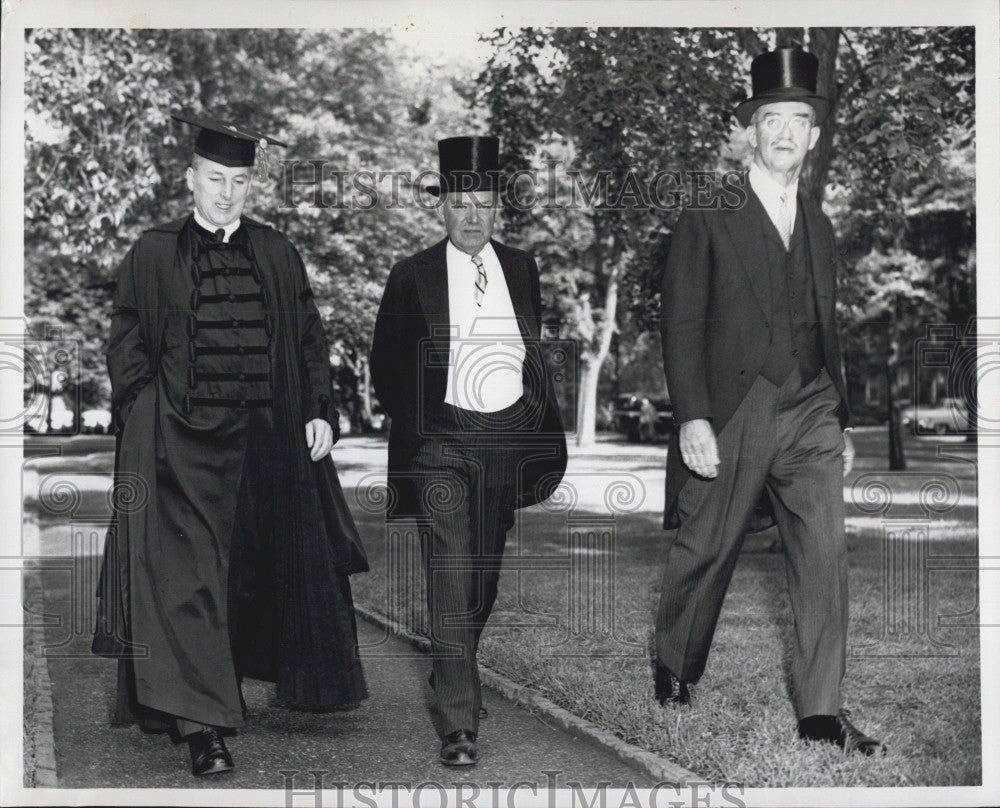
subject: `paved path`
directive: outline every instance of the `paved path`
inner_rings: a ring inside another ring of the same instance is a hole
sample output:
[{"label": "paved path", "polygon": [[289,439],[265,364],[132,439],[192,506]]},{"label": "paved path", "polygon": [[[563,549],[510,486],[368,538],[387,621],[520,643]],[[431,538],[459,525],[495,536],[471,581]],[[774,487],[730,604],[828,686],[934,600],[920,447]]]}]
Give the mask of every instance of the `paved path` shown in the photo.
[{"label": "paved path", "polygon": [[[192,788],[284,788],[288,771],[302,772],[293,780],[296,790],[311,788],[314,771],[324,771],[323,782],[438,783],[449,789],[458,783],[501,784],[532,783],[540,789],[604,783],[649,787],[658,781],[639,766],[622,761],[614,752],[589,739],[577,737],[547,724],[543,719],[487,688],[483,700],[491,715],[480,726],[482,760],[474,769],[450,770],[437,763],[438,739],[432,727],[427,657],[408,643],[361,620],[359,629],[371,697],[356,711],[323,715],[292,712],[273,706],[273,685],[248,680],[245,691],[249,709],[248,725],[228,742],[238,765],[234,774],[200,780],[190,776],[186,744],[173,745],[166,736],[144,735],[137,727],[111,728],[108,723],[109,701],[114,686],[115,662],[88,655],[89,635],[74,635],[70,598],[71,578],[67,571],[49,570],[29,573],[38,585],[29,587],[46,613],[64,618],[38,632],[35,643],[47,645],[47,676],[51,684],[51,734],[58,787],[76,788],[115,787]],[[45,688],[37,678],[27,683],[29,700],[36,701],[33,691]]]},{"label": "paved path", "polygon": [[[482,761],[477,767],[455,771],[437,763],[438,741],[431,722],[427,658],[406,641],[391,637],[379,645],[384,632],[367,622],[359,624],[371,697],[356,711],[329,715],[293,713],[272,706],[272,685],[248,681],[246,691],[250,712],[247,727],[229,741],[238,767],[232,775],[196,780],[189,775],[186,744],[174,745],[164,736],[144,736],[138,728],[112,729],[108,723],[108,705],[114,683],[115,663],[88,655],[94,582],[78,575],[78,596],[70,597],[73,578],[65,567],[27,574],[32,611],[60,617],[53,626],[28,631],[25,699],[27,734],[26,767],[37,773],[36,784],[66,787],[285,788],[289,772],[301,772],[293,781],[296,790],[308,790],[313,783],[310,771],[320,771],[327,787],[337,782],[477,784],[536,784],[538,789],[597,784],[648,786],[666,778],[664,770],[691,775],[663,760],[660,768],[623,759],[611,748],[544,723],[537,710],[529,711],[488,689],[483,698],[491,716],[481,726]],[[67,518],[99,528],[106,522],[108,472],[111,464],[108,439],[80,439],[60,459],[38,457],[25,465],[25,498],[42,516],[42,530],[25,530],[25,552],[49,565],[67,562],[71,551],[99,552],[98,542],[71,549],[64,525]],[[663,446],[621,446],[608,443],[587,454],[574,452],[570,463],[579,477],[620,472],[624,459],[644,496],[641,509],[655,511],[662,494]],[[337,463],[345,487],[369,484],[373,469],[384,464],[385,443],[377,439],[356,437],[337,447]],[[67,481],[80,496],[69,514],[58,483]],[[951,461],[948,471],[971,476],[961,461]],[[862,446],[878,435],[859,435]],[[51,646],[41,665],[41,646]],[[964,501],[960,507],[974,511],[974,504]]]},{"label": "paved path", "polygon": [[[95,576],[107,516],[111,442],[106,438],[77,438],[56,448],[41,441],[29,451],[25,471],[26,512],[41,518],[26,520],[25,551],[48,569],[28,573],[26,588],[34,612],[60,616],[48,628],[28,631],[28,657],[46,662],[30,666],[26,676],[26,720],[39,768],[36,783],[72,787],[179,787],[284,788],[289,771],[302,772],[294,780],[295,789],[308,789],[314,780],[311,771],[322,771],[324,783],[365,781],[419,783],[537,784],[538,788],[607,784],[644,786],[694,775],[606,735],[603,743],[583,734],[600,735],[580,720],[527,693],[528,710],[487,687],[483,697],[491,716],[480,725],[481,762],[472,769],[447,769],[437,762],[439,742],[431,721],[431,692],[426,682],[430,662],[420,650],[368,622],[358,621],[371,697],[356,711],[328,715],[293,713],[273,706],[273,685],[248,680],[244,688],[249,708],[248,725],[228,743],[238,766],[232,775],[196,780],[190,776],[186,743],[174,746],[166,736],[144,735],[137,727],[113,729],[108,724],[109,701],[115,682],[116,663],[89,655]],[[372,468],[384,463],[385,442],[357,437],[338,446],[337,464],[345,487],[371,483]],[[84,544],[71,544],[69,525],[86,526]],[[487,678],[516,695],[518,688],[487,671]]]}]

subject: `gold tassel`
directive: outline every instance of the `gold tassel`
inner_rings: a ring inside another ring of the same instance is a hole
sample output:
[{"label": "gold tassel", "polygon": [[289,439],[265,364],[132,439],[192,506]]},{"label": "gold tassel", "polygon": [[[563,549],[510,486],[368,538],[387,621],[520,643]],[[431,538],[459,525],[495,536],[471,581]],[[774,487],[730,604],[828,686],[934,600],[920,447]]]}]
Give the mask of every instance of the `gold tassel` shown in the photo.
[{"label": "gold tassel", "polygon": [[268,158],[266,150],[267,146],[267,141],[264,137],[257,141],[255,158],[257,166],[257,180],[262,183],[266,181],[269,173],[268,166]]}]

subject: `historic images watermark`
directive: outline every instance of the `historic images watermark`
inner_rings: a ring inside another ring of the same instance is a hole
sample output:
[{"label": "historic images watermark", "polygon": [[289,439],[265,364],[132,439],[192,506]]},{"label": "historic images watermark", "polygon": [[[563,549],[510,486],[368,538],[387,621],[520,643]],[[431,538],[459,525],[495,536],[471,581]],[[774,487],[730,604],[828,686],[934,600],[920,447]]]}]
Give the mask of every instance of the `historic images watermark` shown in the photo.
[{"label": "historic images watermark", "polygon": [[51,434],[66,436],[80,432],[80,424],[74,419],[74,413],[80,409],[80,383],[83,349],[82,340],[67,337],[60,329],[46,328],[39,334],[34,334],[26,326],[22,332],[0,335],[0,368],[12,379],[20,376],[23,387],[22,406],[14,411],[0,413],[0,435]]},{"label": "historic images watermark", "polygon": [[683,784],[659,782],[650,787],[637,787],[630,782],[620,784],[602,783],[587,788],[577,781],[567,781],[560,770],[542,770],[536,779],[522,781],[508,785],[498,782],[377,781],[351,783],[327,780],[328,770],[283,769],[278,772],[283,778],[286,808],[345,808],[350,805],[368,808],[389,805],[393,808],[401,806],[454,806],[458,808],[515,808],[519,805],[539,805],[544,797],[546,807],[567,806],[578,808],[680,808],[687,805],[708,808],[745,808],[745,787],[738,783],[687,782]]},{"label": "historic images watermark", "polygon": [[[541,630],[537,652],[542,657],[645,657],[646,645],[624,632],[616,604],[619,582],[617,568],[620,520],[623,515],[633,513],[648,503],[646,487],[638,476],[625,472],[613,474],[570,471],[540,508],[559,519],[561,531],[548,534],[542,548],[525,539],[530,532],[515,524],[502,557],[479,558],[475,564],[469,557],[440,556],[430,559],[430,575],[446,569],[478,574],[484,564],[495,564],[509,580],[503,585],[510,598],[491,618],[491,626]],[[435,631],[427,622],[424,608],[426,583],[420,545],[428,540],[429,527],[417,520],[386,522],[381,612],[390,624],[423,634]],[[373,474],[361,479],[352,504],[377,516],[398,497],[381,475]],[[559,590],[565,593],[557,608],[541,609],[526,602],[524,593],[540,580],[557,581]],[[425,489],[429,497],[439,498],[438,507],[458,507],[467,495],[459,486],[450,486],[445,474]],[[374,643],[362,646],[364,655],[392,656],[409,652],[392,650],[389,632]],[[459,613],[443,615],[450,625],[460,624],[470,616]]]},{"label": "historic images watermark", "polygon": [[[746,201],[746,190],[740,182],[743,171],[712,172],[669,168],[585,171],[567,167],[562,161],[550,160],[541,168],[521,169],[508,175],[493,171],[503,204],[514,211],[599,209],[606,210],[678,210],[682,207],[708,210],[741,208]],[[442,185],[442,176],[435,170],[341,170],[325,159],[284,160],[277,186],[281,208],[299,208],[371,210],[375,208],[396,209],[412,205],[433,210],[442,204],[442,197],[426,192],[426,187]],[[458,172],[451,177],[458,191],[475,191],[482,177],[477,174]]]},{"label": "historic images watermark", "polygon": [[[520,540],[528,531],[516,523],[506,553],[497,562],[513,580],[504,590],[515,593],[540,576],[558,580],[567,595],[560,610],[543,612],[517,598],[494,615],[493,624],[539,629],[545,633],[538,650],[542,656],[642,656],[643,644],[624,634],[616,610],[616,561],[622,517],[649,508],[649,493],[641,477],[624,470],[613,475],[571,469],[540,510],[558,518],[561,529],[538,548]],[[880,528],[882,600],[876,641],[852,647],[851,654],[863,657],[953,657],[961,651],[948,637],[950,630],[974,628],[979,622],[977,599],[946,606],[938,597],[942,576],[974,575],[991,560],[939,544],[946,523],[967,520],[969,507],[975,508],[975,468],[963,476],[944,471],[868,472],[855,479],[847,501]],[[66,540],[58,557],[41,558],[31,546],[22,546],[23,566],[61,577],[70,592],[61,615],[24,611],[24,627],[48,627],[45,657],[88,656],[95,623],[100,564],[111,512],[122,517],[141,514],[148,501],[148,483],[139,477],[89,469],[38,466],[37,458],[26,457],[22,480],[26,504],[45,525],[60,525]],[[57,385],[78,379],[79,345],[56,332],[37,337],[23,334],[3,338],[5,361],[25,373],[25,400],[20,412],[4,414],[4,432],[20,435],[50,418],[53,378]],[[959,334],[953,327],[932,327],[914,348],[915,378],[940,373],[939,398],[956,402],[974,397],[976,376],[998,365],[998,341],[986,322]],[[386,523],[381,612],[394,623],[424,632],[424,573],[420,556],[420,526],[410,521]],[[395,493],[386,487],[384,472],[374,472],[359,480],[351,506],[380,516]],[[552,340],[549,366],[571,391],[579,360],[573,340]],[[365,654],[391,654],[388,635],[364,650]],[[449,489],[445,481],[427,495],[454,499],[462,493]],[[929,417],[931,404],[916,393],[915,408]],[[986,435],[993,422],[980,417],[977,428]],[[113,636],[125,637],[124,627],[103,626]],[[541,383],[541,373],[527,373],[528,386]],[[47,441],[76,431],[40,436]],[[972,429],[965,422],[952,439]],[[569,398],[565,410],[575,412],[575,399]],[[922,392],[933,380],[916,386]],[[433,357],[428,341],[427,362]]]},{"label": "historic images watermark", "polygon": [[[853,657],[957,657],[961,647],[949,640],[949,630],[977,628],[980,624],[977,576],[981,570],[996,570],[993,558],[979,556],[976,544],[966,549],[941,541],[965,523],[970,531],[976,528],[978,460],[975,444],[966,439],[997,434],[996,421],[978,413],[978,385],[983,375],[1000,369],[1000,334],[996,323],[979,317],[962,329],[952,324],[926,325],[923,334],[914,341],[911,366],[913,402],[901,409],[901,429],[908,430],[919,439],[931,436],[949,441],[936,446],[937,459],[953,464],[939,469],[864,472],[854,479],[847,502],[875,523],[879,531],[881,587],[877,635],[872,641],[850,647]],[[942,580],[957,574],[969,581],[968,598],[959,603],[941,603]]]}]

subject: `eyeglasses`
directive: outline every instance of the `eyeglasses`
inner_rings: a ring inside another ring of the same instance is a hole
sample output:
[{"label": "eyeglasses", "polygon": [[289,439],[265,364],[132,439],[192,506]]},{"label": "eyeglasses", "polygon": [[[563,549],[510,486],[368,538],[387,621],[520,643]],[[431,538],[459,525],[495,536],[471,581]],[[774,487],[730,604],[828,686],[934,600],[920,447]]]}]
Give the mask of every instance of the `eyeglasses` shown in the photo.
[{"label": "eyeglasses", "polygon": [[792,132],[796,134],[803,134],[809,130],[813,123],[808,116],[801,115],[785,116],[775,113],[770,113],[764,115],[760,122],[764,129],[771,134],[776,134],[784,130],[786,124]]}]

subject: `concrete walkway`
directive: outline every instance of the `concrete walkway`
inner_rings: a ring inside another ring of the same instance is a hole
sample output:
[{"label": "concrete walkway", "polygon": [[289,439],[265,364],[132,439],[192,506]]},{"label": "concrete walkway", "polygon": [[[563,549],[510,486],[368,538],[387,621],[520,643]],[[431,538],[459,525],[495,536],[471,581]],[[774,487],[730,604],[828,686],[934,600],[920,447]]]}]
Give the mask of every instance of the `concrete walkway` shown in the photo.
[{"label": "concrete walkway", "polygon": [[[89,652],[94,610],[93,594],[100,544],[98,539],[110,479],[103,470],[107,460],[84,451],[77,457],[44,458],[27,464],[24,548],[37,568],[25,572],[25,602],[30,614],[45,615],[44,626],[25,630],[25,785],[71,788],[234,788],[311,790],[318,777],[328,789],[337,783],[432,784],[452,788],[461,783],[500,788],[517,785],[526,790],[599,786],[647,788],[659,782],[678,783],[701,779],[675,764],[631,746],[489,670],[484,670],[484,703],[490,714],[480,725],[480,762],[474,767],[450,770],[438,762],[439,741],[432,725],[432,695],[426,681],[430,665],[418,638],[385,625],[378,613],[360,613],[359,635],[371,697],[355,711],[330,714],[291,713],[274,705],[272,684],[248,680],[244,686],[249,712],[247,726],[227,742],[237,765],[234,773],[207,779],[190,776],[187,744],[174,745],[165,735],[144,735],[137,727],[111,728],[108,719],[116,672],[115,661],[92,657]],[[78,504],[95,530],[90,542],[70,547],[65,523],[46,504],[46,492],[30,489],[40,483],[44,490],[48,474],[52,484],[69,481],[82,496]],[[343,458],[342,477],[364,476],[367,457]],[[358,440],[349,453],[364,455],[380,448]],[[87,467],[82,478],[67,479],[82,462]]]},{"label": "concrete walkway", "polygon": [[[127,787],[186,788],[197,787],[283,789],[291,776],[296,789],[311,788],[314,771],[322,771],[325,784],[368,782],[438,783],[449,789],[456,783],[531,783],[541,789],[578,783],[589,788],[601,783],[649,787],[658,781],[641,764],[623,761],[615,751],[589,739],[572,735],[487,688],[483,698],[490,715],[480,726],[481,762],[473,768],[450,770],[437,763],[438,740],[431,723],[430,690],[426,683],[429,660],[406,640],[386,636],[377,626],[363,620],[359,622],[360,643],[374,650],[364,658],[371,697],[354,711],[330,714],[310,714],[287,711],[273,705],[273,685],[250,680],[244,684],[249,711],[247,726],[227,742],[237,763],[234,774],[198,780],[190,776],[186,744],[175,745],[164,735],[144,735],[137,727],[111,728],[107,721],[115,680],[115,662],[88,655],[89,635],[72,635],[72,620],[60,620],[58,624],[35,630],[34,656],[45,656],[47,683],[36,672],[26,682],[28,703],[40,704],[47,688],[51,694],[51,716],[26,711],[26,721],[51,720],[51,742],[57,786],[66,788]],[[47,615],[70,615],[70,577],[59,570],[27,573],[36,580],[29,587]],[[36,756],[46,757],[44,739],[36,747]]]}]

